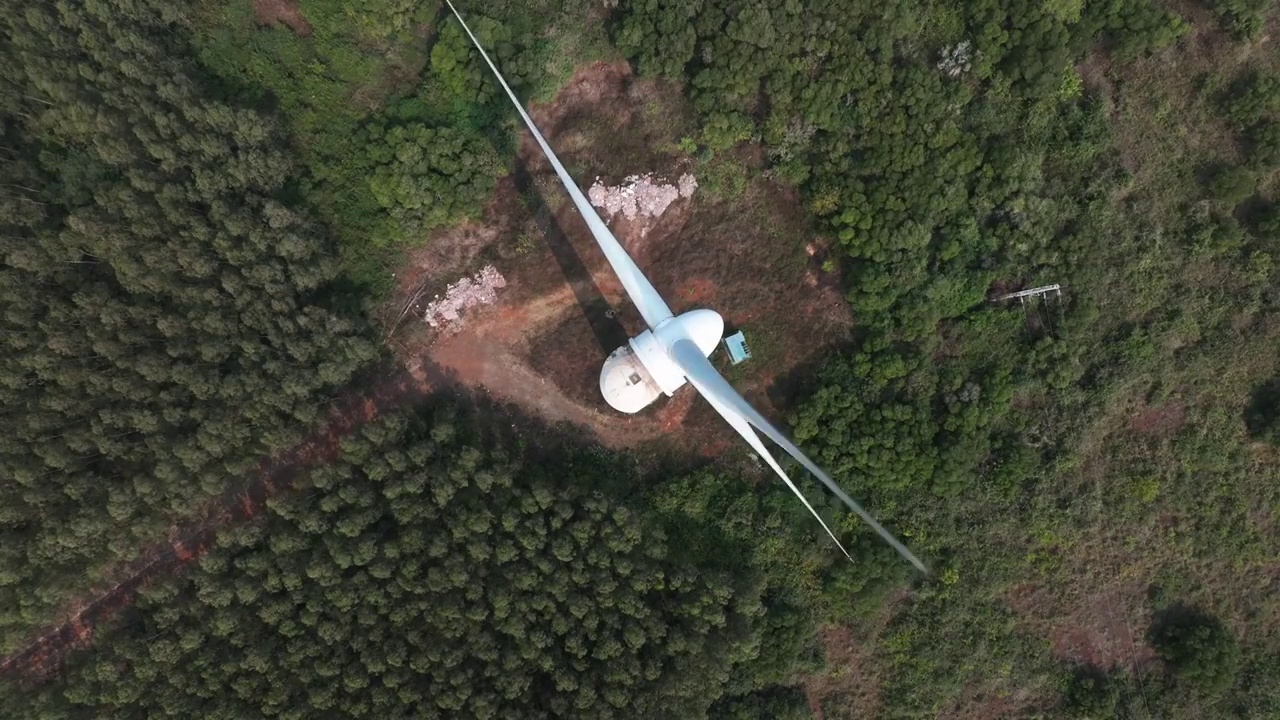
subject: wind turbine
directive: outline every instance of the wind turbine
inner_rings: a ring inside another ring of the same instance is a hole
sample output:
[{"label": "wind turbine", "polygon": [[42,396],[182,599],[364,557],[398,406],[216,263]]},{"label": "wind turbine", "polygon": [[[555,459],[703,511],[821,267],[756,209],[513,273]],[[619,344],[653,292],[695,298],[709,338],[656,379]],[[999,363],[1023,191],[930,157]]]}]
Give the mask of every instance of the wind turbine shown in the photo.
[{"label": "wind turbine", "polygon": [[609,355],[601,371],[600,388],[608,404],[624,413],[636,413],[665,393],[668,397],[688,381],[746,441],[796,495],[850,561],[851,556],[764,445],[755,430],[759,430],[813,474],[893,548],[922,572],[928,572],[923,563],[842,489],[781,432],[748,403],[713,367],[708,359],[723,335],[724,323],[719,313],[706,309],[695,309],[676,316],[604,223],[573,180],[451,1],[445,1],[505,92],[546,157],[630,298],[649,328]]}]

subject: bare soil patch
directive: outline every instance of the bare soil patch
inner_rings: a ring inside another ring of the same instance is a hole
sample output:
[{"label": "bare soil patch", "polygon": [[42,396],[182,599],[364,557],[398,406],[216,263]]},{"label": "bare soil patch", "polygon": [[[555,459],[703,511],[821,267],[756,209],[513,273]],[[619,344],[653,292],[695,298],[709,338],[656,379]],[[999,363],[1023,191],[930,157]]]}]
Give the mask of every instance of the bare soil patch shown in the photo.
[{"label": "bare soil patch", "polygon": [[1114,109],[1115,84],[1110,76],[1111,70],[1111,57],[1109,51],[1102,46],[1091,51],[1076,66],[1076,70],[1080,75],[1085,88],[1090,96],[1098,99],[1105,114],[1110,115]]},{"label": "bare soil patch", "polygon": [[[567,396],[585,405],[599,404],[600,395],[598,383],[600,367],[612,350],[602,347],[589,324],[581,314],[569,310],[558,318],[556,325],[532,340],[527,352],[528,362],[532,368],[549,380]],[[582,358],[579,362],[564,363],[564,357]]]},{"label": "bare soil patch", "polygon": [[293,32],[302,37],[309,37],[313,31],[311,25],[302,12],[297,0],[253,0],[253,8],[258,22],[264,25],[286,24]]},{"label": "bare soil patch", "polygon": [[639,417],[605,415],[608,406],[594,407],[577,401],[558,391],[548,378],[540,375],[527,364],[511,354],[510,348],[494,340],[470,333],[461,333],[433,347],[430,356],[445,373],[499,401],[511,402],[552,424],[569,423],[575,426],[591,428],[600,442],[611,447],[624,447],[655,438],[659,429]]},{"label": "bare soil patch", "polygon": [[[985,685],[976,685],[969,688],[953,703],[939,712],[937,717],[941,720],[1011,720],[1015,718],[1039,717],[1032,709],[1042,701],[1034,692],[1024,689],[1005,695]],[[991,681],[990,685],[997,684]]]},{"label": "bare soil patch", "polygon": [[804,685],[810,708],[815,720],[836,720],[877,717],[881,702],[879,678],[872,674],[873,660],[859,642],[847,628],[836,626],[820,628],[818,634],[828,672],[808,679]]},{"label": "bare soil patch", "polygon": [[1144,436],[1158,438],[1165,438],[1172,437],[1185,425],[1187,408],[1184,403],[1177,401],[1171,401],[1161,405],[1142,408],[1134,414],[1130,422],[1131,428],[1137,433]]},{"label": "bare soil patch", "polygon": [[1079,588],[1043,587],[1029,582],[1014,588],[1007,599],[1011,607],[1048,638],[1055,656],[1069,662],[1110,671],[1120,667],[1135,669],[1155,660],[1155,653],[1145,642],[1143,634],[1151,621],[1145,602],[1147,582],[1115,579],[1093,587],[1082,581]]}]

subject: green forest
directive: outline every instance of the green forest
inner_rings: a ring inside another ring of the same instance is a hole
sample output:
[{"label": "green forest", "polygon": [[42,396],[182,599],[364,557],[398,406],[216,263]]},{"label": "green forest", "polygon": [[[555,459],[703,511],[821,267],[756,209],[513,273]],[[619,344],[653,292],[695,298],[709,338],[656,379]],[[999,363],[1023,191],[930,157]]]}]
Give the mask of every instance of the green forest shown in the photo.
[{"label": "green forest", "polygon": [[[793,196],[813,232],[830,239],[855,338],[809,371],[785,418],[798,443],[931,567],[921,576],[814,483],[805,489],[855,557],[848,563],[788,492],[746,461],[638,457],[479,399],[437,395],[364,424],[243,520],[211,529],[197,557],[146,582],[51,667],[0,666],[3,718],[827,718],[1280,718],[1280,172],[1280,14],[1269,0],[610,0],[497,0],[457,6],[526,102],[548,102],[582,65],[609,60],[673,90],[671,146],[699,171],[709,202],[740,209],[747,185]],[[237,492],[268,462],[316,433],[336,400],[388,370],[386,303],[400,259],[440,231],[479,217],[515,163],[523,128],[446,6],[433,0],[195,0],[0,0],[0,158],[0,657],[18,656],[45,629]],[[1054,301],[994,304],[992,296],[1048,282],[1063,286]],[[582,182],[600,167],[568,162]]]}]

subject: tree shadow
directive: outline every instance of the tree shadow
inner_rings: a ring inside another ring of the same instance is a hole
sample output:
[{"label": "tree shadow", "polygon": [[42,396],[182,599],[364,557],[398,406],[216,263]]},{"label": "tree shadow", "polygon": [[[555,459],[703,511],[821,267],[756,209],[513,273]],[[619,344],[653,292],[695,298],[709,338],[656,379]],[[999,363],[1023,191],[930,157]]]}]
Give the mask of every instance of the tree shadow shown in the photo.
[{"label": "tree shadow", "polygon": [[601,445],[590,431],[569,421],[548,420],[515,403],[465,385],[456,385],[433,394],[429,401],[418,406],[417,414],[428,416],[437,409],[448,406],[458,427],[464,430],[478,447],[500,448],[519,463],[525,473],[555,487],[573,488],[591,494],[598,494],[639,511],[646,506],[646,498],[665,482],[700,471],[712,465],[714,461],[657,439],[625,449],[612,449]]},{"label": "tree shadow", "polygon": [[1249,403],[1244,412],[1244,418],[1248,432],[1253,438],[1265,438],[1276,435],[1277,429],[1277,422],[1280,418],[1280,377],[1256,388],[1251,394]]},{"label": "tree shadow", "polygon": [[1125,686],[1123,679],[1092,664],[1076,665],[1068,676],[1062,699],[1062,709],[1066,710],[1074,717],[1115,717],[1122,703]]},{"label": "tree shadow", "polygon": [[809,398],[822,388],[823,381],[822,370],[831,362],[833,357],[853,354],[860,346],[867,332],[857,327],[852,338],[832,344],[809,360],[799,364],[780,374],[776,378],[766,389],[767,397],[774,406],[781,409],[790,409],[795,407],[797,400]]},{"label": "tree shadow", "polygon": [[558,219],[533,182],[533,178],[524,159],[517,158],[513,174],[517,191],[528,200],[536,222],[577,301],[578,305],[602,350],[607,355],[628,342],[629,335],[617,317],[617,312],[606,299],[566,234]]},{"label": "tree shadow", "polygon": [[1161,647],[1168,645],[1170,641],[1178,638],[1194,628],[1220,626],[1221,622],[1199,608],[1180,602],[1172,602],[1163,607],[1157,608],[1153,615],[1145,637],[1146,642],[1159,651]]}]

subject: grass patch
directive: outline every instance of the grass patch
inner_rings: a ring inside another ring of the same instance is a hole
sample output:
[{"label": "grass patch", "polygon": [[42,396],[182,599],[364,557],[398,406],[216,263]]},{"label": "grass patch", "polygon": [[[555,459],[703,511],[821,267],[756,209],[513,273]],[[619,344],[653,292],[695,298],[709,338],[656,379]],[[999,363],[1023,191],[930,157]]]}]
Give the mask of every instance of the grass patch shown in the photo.
[{"label": "grass patch", "polygon": [[[343,264],[353,284],[376,295],[390,288],[390,274],[404,247],[427,242],[429,226],[402,223],[369,181],[374,174],[370,130],[416,123],[485,137],[504,165],[514,156],[516,127],[509,106],[443,6],[377,2],[356,7],[331,0],[304,3],[299,9],[307,30],[301,33],[284,24],[264,26],[252,3],[241,0],[205,0],[191,16],[193,51],[223,95],[252,106],[277,110],[285,121],[304,168],[296,188],[339,237]],[[588,2],[543,2],[534,4],[498,3],[465,12],[485,42],[496,42],[500,65],[520,91],[534,99],[550,99],[582,62],[613,58],[601,19]],[[456,219],[477,213],[484,203],[455,188],[436,188],[436,202],[458,195]],[[475,164],[462,156],[463,167]]]}]

